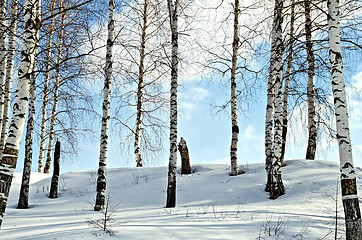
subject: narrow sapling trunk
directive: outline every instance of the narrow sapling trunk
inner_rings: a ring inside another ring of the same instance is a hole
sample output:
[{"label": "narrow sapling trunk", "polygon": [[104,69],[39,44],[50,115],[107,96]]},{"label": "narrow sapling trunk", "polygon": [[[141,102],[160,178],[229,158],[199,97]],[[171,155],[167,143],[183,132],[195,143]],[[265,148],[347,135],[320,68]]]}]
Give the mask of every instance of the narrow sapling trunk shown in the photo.
[{"label": "narrow sapling trunk", "polygon": [[50,69],[52,60],[52,50],[53,48],[52,43],[54,31],[55,11],[55,5],[56,1],[52,0],[51,11],[52,16],[48,25],[48,36],[46,48],[45,53],[45,70],[43,82],[43,94],[42,109],[41,107],[42,113],[41,127],[40,136],[40,145],[38,161],[38,172],[43,172],[43,161],[45,149],[46,131],[47,113],[48,97],[49,91],[48,86],[49,88]]},{"label": "narrow sapling trunk", "polygon": [[138,167],[142,167],[143,165],[142,157],[140,151],[141,130],[142,122],[142,112],[143,96],[143,92],[144,84],[143,86],[144,78],[144,61],[145,57],[146,37],[146,32],[148,25],[147,21],[148,15],[148,0],[144,0],[143,20],[140,49],[140,57],[139,66],[138,81],[137,104],[137,108],[136,127],[135,134],[134,151],[136,163],[137,168]]},{"label": "narrow sapling trunk", "polygon": [[178,149],[180,153],[181,157],[181,174],[191,174],[191,170],[189,154],[188,148],[185,140],[181,137],[181,139],[178,145]]},{"label": "narrow sapling trunk", "polygon": [[291,77],[293,58],[294,35],[295,10],[295,0],[291,0],[291,6],[290,29],[288,57],[287,68],[285,76],[284,84],[283,105],[283,114],[282,118],[283,118],[282,122],[283,126],[282,133],[282,140],[281,159],[283,165],[284,163],[284,159],[286,146],[286,142],[288,127],[288,109],[289,89],[289,85]]},{"label": "narrow sapling trunk", "polygon": [[113,62],[112,55],[114,40],[114,20],[115,0],[109,0],[109,7],[108,30],[106,57],[105,75],[106,77],[104,83],[104,91],[102,111],[102,123],[100,141],[100,147],[99,164],[97,182],[97,188],[96,201],[94,209],[96,211],[100,211],[104,209],[105,204],[106,182],[106,162],[107,158],[108,136],[108,129],[109,115],[110,103],[111,87],[112,65]]},{"label": "narrow sapling trunk", "polygon": [[349,127],[349,122],[347,101],[343,73],[343,66],[340,33],[340,19],[339,0],[327,0],[328,9],[329,44],[329,53],[331,65],[332,90],[334,99],[335,115],[337,131],[337,138],[339,145],[339,153],[341,177],[342,200],[345,214],[346,234],[346,240],[362,240],[361,217],[357,192],[357,186],[353,161]]},{"label": "narrow sapling trunk", "polygon": [[[43,172],[49,174],[50,169],[52,160],[52,153],[54,140],[55,134],[55,125],[57,110],[59,95],[59,84],[60,70],[60,66],[57,66],[56,80],[54,88],[54,100],[53,104],[52,113],[50,124],[49,139],[47,153],[46,161]],[[60,58],[59,60],[58,64],[59,62],[60,64]]]},{"label": "narrow sapling trunk", "polygon": [[237,61],[239,38],[238,34],[239,24],[239,0],[235,0],[234,13],[234,34],[232,47],[233,51],[232,59],[231,76],[231,114],[232,136],[230,149],[231,169],[231,176],[237,176],[238,174],[237,153],[238,141],[239,129],[237,115],[237,98],[236,91],[237,93],[236,85],[236,81]]},{"label": "narrow sapling trunk", "polygon": [[308,142],[306,154],[306,159],[313,160],[315,159],[316,150],[317,132],[315,117],[316,113],[315,112],[315,92],[314,88],[315,68],[315,60],[313,48],[312,35],[312,31],[311,8],[311,1],[304,1],[305,11],[305,24],[306,42],[306,46],[308,66],[308,74],[307,93],[308,115]]},{"label": "narrow sapling trunk", "polygon": [[57,140],[55,147],[54,156],[54,163],[53,174],[51,182],[51,186],[49,196],[49,198],[57,198],[58,196],[58,183],[60,172],[60,142]]},{"label": "narrow sapling trunk", "polygon": [[[65,15],[64,11],[61,15],[60,29],[59,38],[58,36],[57,57],[55,78],[54,93],[54,98],[51,118],[50,123],[48,146],[47,153],[46,162],[44,168],[44,173],[50,174],[49,173],[52,160],[52,154],[53,146],[55,135],[55,125],[57,113],[57,109],[59,100],[59,92],[60,82],[61,68],[62,56],[62,52],[64,48],[63,44],[64,30]],[[64,9],[62,0],[60,0],[59,3],[61,9]]]},{"label": "narrow sapling trunk", "polygon": [[167,193],[166,208],[170,208],[175,207],[176,203],[176,179],[177,157],[177,113],[178,115],[177,106],[177,101],[178,79],[178,10],[179,0],[167,0],[169,13],[171,33],[172,50],[171,71],[171,78],[170,101],[170,151],[168,173],[168,180]]},{"label": "narrow sapling trunk", "polygon": [[11,122],[9,129],[9,136],[7,139],[4,150],[2,160],[0,163],[0,227],[2,222],[13,177],[14,170],[16,166],[18,157],[19,147],[23,132],[25,123],[25,118],[27,110],[30,82],[34,61],[36,45],[37,32],[40,26],[40,20],[36,15],[36,8],[38,1],[25,0],[24,5],[24,18],[23,45],[22,56],[18,76],[18,82],[13,111]]}]

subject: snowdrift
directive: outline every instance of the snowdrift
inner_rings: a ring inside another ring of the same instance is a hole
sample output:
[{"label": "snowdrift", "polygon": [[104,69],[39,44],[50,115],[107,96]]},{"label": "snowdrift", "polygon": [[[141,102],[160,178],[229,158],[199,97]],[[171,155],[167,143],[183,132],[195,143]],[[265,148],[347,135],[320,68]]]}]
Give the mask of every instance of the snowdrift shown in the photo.
[{"label": "snowdrift", "polygon": [[[131,168],[109,169],[107,173],[107,193],[110,198],[110,207],[112,211],[112,219],[107,224],[114,234],[112,237],[88,224],[89,220],[101,219],[104,215],[93,211],[96,183],[96,170],[72,172],[61,174],[59,184],[59,198],[50,200],[47,196],[50,188],[51,176],[39,173],[32,173],[29,202],[30,208],[25,210],[16,209],[22,173],[16,173],[14,179],[0,235],[0,239],[105,239],[113,238],[126,239],[247,239],[334,239],[334,230],[337,219],[338,236],[344,238],[344,215],[339,192],[336,197],[337,184],[339,177],[339,168],[337,163],[322,161],[288,160],[282,169],[283,179],[287,193],[276,200],[270,200],[264,190],[266,179],[264,164],[250,164],[241,166],[246,173],[235,177],[229,176],[230,168],[226,165],[193,165],[195,172],[190,175],[177,174],[177,207],[173,209],[165,209],[167,178],[167,167],[149,168]],[[356,172],[358,185],[362,184],[361,171],[357,167]]]}]

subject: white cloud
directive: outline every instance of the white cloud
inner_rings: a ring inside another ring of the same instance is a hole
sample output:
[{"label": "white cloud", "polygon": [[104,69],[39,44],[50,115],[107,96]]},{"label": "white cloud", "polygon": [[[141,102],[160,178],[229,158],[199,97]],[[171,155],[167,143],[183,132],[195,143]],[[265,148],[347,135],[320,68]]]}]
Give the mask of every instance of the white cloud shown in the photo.
[{"label": "white cloud", "polygon": [[248,125],[243,132],[242,131],[240,138],[239,136],[239,140],[241,144],[241,149],[244,151],[253,152],[254,150],[263,151],[264,143],[264,136],[260,134],[258,134],[254,126],[252,125]]},{"label": "white cloud", "polygon": [[181,101],[180,104],[180,113],[181,117],[185,119],[186,120],[190,120],[194,112],[198,109],[198,105],[192,102]]},{"label": "white cloud", "polygon": [[202,87],[192,87],[187,90],[187,91],[180,94],[180,113],[183,118],[187,120],[190,120],[195,113],[196,111],[200,111],[201,108],[202,110],[202,105],[203,105],[202,101],[206,99],[210,94],[209,90]]},{"label": "white cloud", "polygon": [[209,90],[206,89],[201,87],[194,87],[189,90],[190,91],[191,99],[194,101],[199,101],[203,100],[210,95]]}]

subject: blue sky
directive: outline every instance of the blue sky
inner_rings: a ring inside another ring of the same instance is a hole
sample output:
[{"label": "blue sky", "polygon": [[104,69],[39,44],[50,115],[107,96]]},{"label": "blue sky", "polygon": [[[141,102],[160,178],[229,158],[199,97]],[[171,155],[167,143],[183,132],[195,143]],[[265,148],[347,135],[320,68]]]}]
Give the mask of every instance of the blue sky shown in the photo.
[{"label": "blue sky", "polygon": [[[182,79],[180,83],[179,94],[179,117],[178,136],[184,138],[188,145],[192,164],[213,163],[220,163],[229,164],[229,152],[231,136],[231,123],[228,110],[217,115],[210,103],[224,101],[230,97],[227,89],[221,90],[218,86],[209,83]],[[257,94],[256,100],[250,107],[249,111],[243,114],[239,113],[239,125],[240,129],[238,151],[238,164],[245,164],[259,162],[264,162],[264,129],[266,98],[266,79],[264,86]],[[97,136],[86,141],[80,141],[79,145],[82,149],[72,162],[64,161],[61,167],[61,172],[77,170],[98,169],[99,145],[100,121],[98,127],[95,122],[94,128]],[[362,140],[359,136],[362,132],[362,106],[360,96],[354,91],[349,90],[351,135],[353,148],[354,159],[356,166],[362,166]],[[303,159],[305,155],[306,141],[306,132],[297,126],[289,133],[285,159]],[[125,159],[120,153],[118,142],[110,137],[107,165],[111,168],[120,167],[134,167],[133,155]],[[358,89],[362,89],[362,65],[358,65],[361,58],[361,52],[356,52],[354,61],[349,61],[349,65],[345,72],[346,80]],[[338,150],[335,142],[320,141],[317,147],[317,159],[323,160],[338,161]],[[168,132],[164,138],[165,150],[159,161],[155,161],[151,166],[164,166],[168,164]],[[23,139],[16,171],[23,171],[24,146]],[[35,143],[33,158],[33,170],[37,170],[38,143]]]},{"label": "blue sky", "polygon": [[[221,94],[220,87],[201,82],[187,81],[182,83],[179,92],[180,106],[178,135],[186,140],[189,148],[191,164],[220,163],[229,164],[229,152],[231,135],[230,118],[227,111],[218,115],[210,106],[212,101],[223,99],[228,96]],[[238,157],[239,164],[245,164],[259,162],[264,162],[264,119],[266,100],[265,96],[266,90],[262,89],[259,96],[246,115],[239,114],[239,128],[240,126]],[[355,166],[362,166],[362,141],[360,137],[362,126],[361,122],[362,110],[361,97],[354,91],[349,90],[350,114],[350,124]],[[82,149],[73,162],[63,161],[61,167],[61,172],[80,170],[97,169],[98,165],[99,147],[98,138],[90,141],[81,143]],[[298,130],[288,136],[289,141],[286,152],[286,159],[304,159],[306,142],[303,135]],[[108,168],[127,167],[135,167],[132,155],[128,160],[122,159],[117,141],[110,139],[107,164]],[[318,146],[317,159],[321,160],[338,161],[338,151],[336,143],[319,142]],[[354,67],[354,73],[345,74],[350,76],[347,80],[358,89],[362,89],[362,65]],[[164,166],[168,164],[168,135],[165,135],[165,150],[160,160],[150,166]],[[23,140],[16,171],[22,171],[24,154]],[[34,150],[33,163],[33,171],[37,169],[37,145]]]}]

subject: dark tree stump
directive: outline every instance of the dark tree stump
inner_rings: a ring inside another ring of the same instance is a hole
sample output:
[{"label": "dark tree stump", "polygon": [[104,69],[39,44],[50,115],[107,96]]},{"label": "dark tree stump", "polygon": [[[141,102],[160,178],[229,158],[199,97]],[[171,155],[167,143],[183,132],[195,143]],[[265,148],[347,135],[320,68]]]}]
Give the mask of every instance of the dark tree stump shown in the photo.
[{"label": "dark tree stump", "polygon": [[59,169],[60,155],[60,142],[57,140],[55,148],[54,157],[54,165],[53,174],[52,178],[50,191],[49,198],[57,198],[58,188],[58,183],[60,168]]},{"label": "dark tree stump", "polygon": [[178,145],[178,149],[180,153],[181,157],[181,174],[191,174],[191,171],[190,162],[188,149],[186,143],[186,141],[181,137],[180,143]]}]

